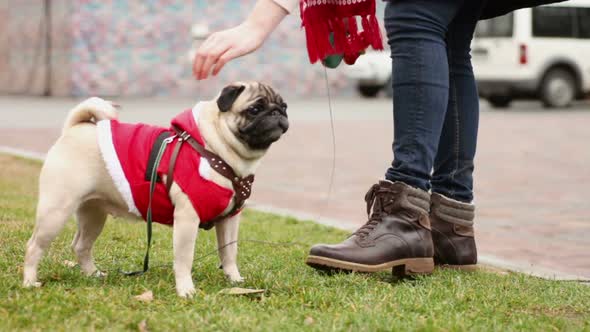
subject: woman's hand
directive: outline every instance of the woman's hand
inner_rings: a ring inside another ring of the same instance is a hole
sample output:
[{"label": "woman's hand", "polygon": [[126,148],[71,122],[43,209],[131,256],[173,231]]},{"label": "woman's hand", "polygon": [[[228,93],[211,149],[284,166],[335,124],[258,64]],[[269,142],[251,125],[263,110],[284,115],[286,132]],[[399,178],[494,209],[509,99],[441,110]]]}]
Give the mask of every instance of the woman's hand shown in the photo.
[{"label": "woman's hand", "polygon": [[259,27],[254,26],[247,21],[235,27],[214,33],[208,37],[198,50],[193,65],[193,73],[196,78],[200,80],[207,78],[213,68],[212,75],[217,75],[224,65],[229,61],[252,52],[259,48],[265,40],[267,34]]},{"label": "woman's hand", "polygon": [[233,28],[214,33],[207,38],[197,51],[193,66],[193,74],[199,80],[206,79],[212,71],[212,75],[217,75],[224,65],[229,61],[252,52],[259,48],[267,37],[276,27],[288,13],[284,8],[280,6],[272,0],[259,0],[249,16],[243,23]]}]

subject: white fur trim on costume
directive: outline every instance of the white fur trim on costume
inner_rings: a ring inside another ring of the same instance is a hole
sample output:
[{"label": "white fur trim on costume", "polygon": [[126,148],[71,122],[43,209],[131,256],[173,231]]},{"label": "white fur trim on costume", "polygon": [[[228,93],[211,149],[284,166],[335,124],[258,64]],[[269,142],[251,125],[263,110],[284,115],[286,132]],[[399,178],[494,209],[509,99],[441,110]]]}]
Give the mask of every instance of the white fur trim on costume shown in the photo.
[{"label": "white fur trim on costume", "polygon": [[[200,159],[199,168],[199,173],[203,178],[207,180],[211,180],[211,167],[209,163],[205,158],[201,157]],[[199,114],[205,103],[201,102],[197,102],[193,108],[192,107],[192,112],[194,119],[195,123],[199,126]]]},{"label": "white fur trim on costume", "polygon": [[203,102],[197,102],[193,108],[192,107],[192,112],[194,119],[194,120],[198,127],[199,123],[199,113],[203,106]]},{"label": "white fur trim on costume", "polygon": [[202,177],[207,180],[211,180],[211,167],[207,159],[206,159],[202,157],[200,158],[199,169],[199,173],[201,176]]},{"label": "white fur trim on costume", "polygon": [[126,178],[118,157],[114,145],[112,138],[111,125],[110,120],[102,120],[97,123],[97,137],[100,150],[108,172],[112,178],[115,185],[118,190],[127,204],[130,213],[140,216],[141,215],[134,203],[133,197],[129,183]]}]

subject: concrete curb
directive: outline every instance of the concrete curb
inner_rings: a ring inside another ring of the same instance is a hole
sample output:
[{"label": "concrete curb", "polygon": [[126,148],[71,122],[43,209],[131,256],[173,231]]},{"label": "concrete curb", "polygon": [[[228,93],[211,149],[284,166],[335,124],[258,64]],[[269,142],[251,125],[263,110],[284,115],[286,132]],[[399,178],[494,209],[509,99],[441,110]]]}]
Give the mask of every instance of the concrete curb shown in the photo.
[{"label": "concrete curb", "polygon": [[[523,262],[509,261],[495,256],[487,255],[479,255],[478,259],[480,264],[521,273],[550,280],[569,281],[577,281],[585,284],[590,285],[590,279],[582,276],[569,274],[564,272],[548,269],[528,263]],[[338,220],[324,217],[320,215],[315,215],[308,213],[256,203],[251,201],[247,203],[246,207],[256,210],[275,214],[287,217],[293,217],[300,220],[306,220],[319,223],[319,224],[351,232],[355,230],[358,226]],[[10,154],[21,157],[31,159],[42,161],[45,159],[45,154],[4,146],[0,146],[0,153]]]},{"label": "concrete curb", "polygon": [[529,263],[524,262],[510,261],[491,255],[479,255],[478,258],[479,264],[486,265],[498,268],[521,273],[549,280],[579,282],[590,286],[590,279],[584,276],[571,274],[565,272],[549,269]]}]

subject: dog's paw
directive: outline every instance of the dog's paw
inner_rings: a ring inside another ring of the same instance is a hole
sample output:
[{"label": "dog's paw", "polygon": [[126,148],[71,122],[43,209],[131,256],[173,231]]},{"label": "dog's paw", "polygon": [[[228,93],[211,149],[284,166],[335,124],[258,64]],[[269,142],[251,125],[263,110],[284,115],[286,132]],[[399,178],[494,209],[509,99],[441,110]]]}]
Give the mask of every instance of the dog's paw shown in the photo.
[{"label": "dog's paw", "polygon": [[177,287],[177,292],[178,296],[184,298],[189,299],[193,297],[195,295],[196,291],[194,287],[192,285],[191,287],[187,287],[185,288],[181,287]]},{"label": "dog's paw", "polygon": [[246,279],[240,276],[237,277],[229,277],[230,282],[235,283],[243,283],[245,280]]},{"label": "dog's paw", "polygon": [[233,264],[232,265],[224,266],[223,268],[225,276],[233,283],[240,283],[244,281],[244,278],[241,276],[239,271],[237,265]]},{"label": "dog's paw", "polygon": [[97,270],[89,276],[92,276],[90,277],[99,278],[103,278],[107,277],[108,274],[105,272],[98,270]]},{"label": "dog's paw", "polygon": [[100,271],[93,263],[89,266],[85,266],[85,264],[81,264],[81,272],[87,277],[98,278],[102,278],[107,276],[107,273]]},{"label": "dog's paw", "polygon": [[23,287],[26,288],[39,288],[43,285],[42,284],[41,282],[29,281],[24,281],[23,283]]},{"label": "dog's paw", "polygon": [[237,274],[226,274],[226,276],[231,283],[242,283],[245,281],[245,277],[244,279],[239,273]]}]

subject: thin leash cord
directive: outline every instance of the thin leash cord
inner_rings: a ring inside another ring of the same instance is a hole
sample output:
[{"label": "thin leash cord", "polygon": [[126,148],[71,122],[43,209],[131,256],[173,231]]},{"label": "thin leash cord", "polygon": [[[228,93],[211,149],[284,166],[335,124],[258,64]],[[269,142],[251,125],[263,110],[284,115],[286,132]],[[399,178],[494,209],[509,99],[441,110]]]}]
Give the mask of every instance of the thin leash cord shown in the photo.
[{"label": "thin leash cord", "polygon": [[[336,166],[336,140],[334,118],[332,103],[331,91],[329,83],[329,78],[327,68],[323,65],[326,91],[328,101],[328,105],[330,122],[331,133],[332,151],[332,163],[331,167],[329,184],[327,194],[325,200],[324,199],[325,207],[329,205],[331,201],[334,182]],[[322,216],[322,212],[325,209],[321,208],[316,219],[319,222]]]}]

